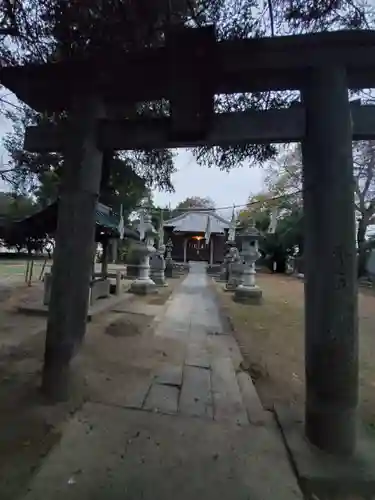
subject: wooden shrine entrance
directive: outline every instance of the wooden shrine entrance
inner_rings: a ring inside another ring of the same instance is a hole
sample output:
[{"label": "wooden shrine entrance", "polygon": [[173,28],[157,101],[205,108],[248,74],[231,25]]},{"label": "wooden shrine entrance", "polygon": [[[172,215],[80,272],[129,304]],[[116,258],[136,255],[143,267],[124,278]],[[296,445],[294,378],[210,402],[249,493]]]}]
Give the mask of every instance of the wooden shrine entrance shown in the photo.
[{"label": "wooden shrine entrance", "polygon": [[206,244],[204,237],[192,237],[187,240],[186,259],[189,263],[189,261],[204,261],[209,262],[210,257],[209,254],[209,245]]},{"label": "wooden shrine entrance", "polygon": [[[351,140],[375,138],[375,107],[349,104],[348,88],[369,88],[375,86],[375,33],[354,31],[262,39],[253,39],[216,42],[213,28],[187,29],[166,35],[166,47],[135,53],[125,53],[120,57],[91,61],[68,61],[37,66],[14,67],[1,70],[1,83],[38,111],[69,111],[69,122],[62,127],[33,127],[27,130],[24,146],[30,151],[64,151],[65,159],[63,191],[61,197],[54,274],[48,323],[44,372],[44,390],[52,396],[66,391],[69,362],[84,337],[94,229],[94,216],[102,169],[103,151],[148,148],[208,146],[245,143],[302,142],[306,264],[305,308],[306,396],[305,433],[311,443],[330,453],[349,455],[354,453],[356,442],[356,414],[358,398],[358,351],[356,261],[352,151]],[[300,91],[301,99],[288,109],[216,114],[214,108],[215,94],[295,90]],[[163,118],[129,118],[126,113],[136,103],[162,99],[169,100],[170,115]]]}]

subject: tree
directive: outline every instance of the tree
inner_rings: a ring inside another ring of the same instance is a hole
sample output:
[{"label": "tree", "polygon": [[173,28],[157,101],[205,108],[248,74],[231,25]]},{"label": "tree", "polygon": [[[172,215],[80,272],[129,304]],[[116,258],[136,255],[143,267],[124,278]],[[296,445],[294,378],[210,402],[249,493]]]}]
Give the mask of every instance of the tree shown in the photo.
[{"label": "tree", "polygon": [[[0,42],[0,56],[5,64],[34,61],[57,60],[71,56],[113,53],[113,57],[121,51],[161,45],[164,39],[162,32],[175,23],[193,26],[216,25],[218,39],[246,38],[332,30],[343,28],[358,29],[374,27],[374,8],[371,3],[361,0],[320,1],[312,0],[276,0],[265,2],[261,0],[178,0],[151,2],[144,0],[108,0],[104,2],[97,0],[16,0],[0,0],[7,14]],[[277,151],[273,146],[235,145],[229,147],[199,148],[194,151],[199,163],[226,169],[241,165],[246,159],[261,163],[275,156]],[[216,97],[216,111],[228,111],[285,107],[295,97],[295,93],[269,92]],[[131,112],[154,109],[157,113],[168,114],[168,107],[163,103],[146,103]]]},{"label": "tree", "polygon": [[[243,228],[253,224],[260,232],[262,236],[260,243],[260,249],[263,255],[267,258],[269,267],[273,270],[273,263],[276,262],[276,272],[285,272],[286,265],[286,261],[289,255],[295,255],[297,248],[301,253],[303,249],[303,215],[302,208],[297,202],[282,200],[282,198],[273,198],[273,192],[263,192],[250,198],[246,209],[239,212],[239,226]],[[276,229],[274,233],[269,233],[269,229],[273,211],[277,210],[279,214]]]},{"label": "tree", "polygon": [[[7,178],[15,191],[21,193],[34,193],[41,206],[46,206],[57,199],[63,166],[63,155],[58,153],[30,153],[23,149],[24,130],[26,126],[48,122],[50,118],[34,112],[24,105],[17,109],[8,111],[7,116],[13,121],[13,131],[5,136],[4,144],[9,156],[10,173]],[[174,190],[171,181],[171,176],[175,169],[173,162],[174,154],[166,150],[156,151],[133,151],[116,153],[111,163],[110,176],[106,193],[107,204],[118,210],[121,204],[130,209],[134,208],[133,204],[139,201],[145,188],[155,186],[168,191]]]},{"label": "tree", "polygon": [[[289,255],[294,255],[298,248],[300,255],[303,250],[303,208],[301,184],[301,154],[299,145],[289,145],[291,146],[278,148],[279,154],[277,158],[266,166],[265,191],[250,197],[246,208],[239,213],[240,224],[245,227],[252,222],[262,234],[261,249],[264,254],[269,256],[270,265],[276,261],[276,272],[285,272],[286,260]],[[277,215],[277,224],[275,232],[271,235],[268,231],[271,222],[272,214]]]},{"label": "tree", "polygon": [[354,181],[356,201],[357,219],[357,234],[358,256],[358,272],[359,276],[365,275],[366,269],[366,262],[369,243],[366,237],[366,233],[369,225],[375,223],[375,141],[358,141],[354,146],[353,150],[354,172]]},{"label": "tree", "polygon": [[9,222],[22,219],[32,214],[37,210],[37,206],[31,197],[9,192],[0,192],[0,217],[7,220]]},{"label": "tree", "polygon": [[[250,200],[252,202],[257,201],[261,202],[261,210],[270,212],[271,206],[276,207],[281,214],[286,211],[303,214],[302,187],[302,159],[299,145],[293,145],[287,148],[283,148],[279,157],[268,165],[266,180],[267,192]],[[370,225],[375,223],[375,141],[359,141],[353,143],[353,162],[355,197],[355,203],[357,223],[358,271],[359,277],[365,273],[367,255],[369,247],[369,242],[366,236],[367,230]],[[255,202],[252,209],[249,205],[242,216],[244,218],[254,217],[254,211],[259,215],[260,210]]]},{"label": "tree", "polygon": [[199,210],[206,209],[215,209],[215,203],[211,198],[207,197],[204,198],[196,196],[186,198],[175,207],[174,212],[179,212],[179,213],[183,211],[195,209]]},{"label": "tree", "polygon": [[0,206],[1,236],[4,246],[11,248],[16,248],[18,252],[25,248],[30,252],[40,247],[41,242],[27,238],[23,235],[16,232],[10,228],[12,223],[23,219],[31,215],[38,210],[38,206],[31,197],[28,196],[2,192],[0,195]]}]

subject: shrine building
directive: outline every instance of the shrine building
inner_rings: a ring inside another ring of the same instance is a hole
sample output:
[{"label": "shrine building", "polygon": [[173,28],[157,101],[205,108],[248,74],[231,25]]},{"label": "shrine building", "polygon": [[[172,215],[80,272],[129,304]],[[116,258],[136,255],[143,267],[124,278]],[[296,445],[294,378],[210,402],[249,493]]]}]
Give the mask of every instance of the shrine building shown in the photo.
[{"label": "shrine building", "polygon": [[205,261],[211,264],[220,263],[224,261],[225,246],[230,226],[230,222],[221,217],[213,210],[201,210],[185,212],[171,219],[164,222],[165,243],[171,238],[173,244],[172,257],[176,262]]}]

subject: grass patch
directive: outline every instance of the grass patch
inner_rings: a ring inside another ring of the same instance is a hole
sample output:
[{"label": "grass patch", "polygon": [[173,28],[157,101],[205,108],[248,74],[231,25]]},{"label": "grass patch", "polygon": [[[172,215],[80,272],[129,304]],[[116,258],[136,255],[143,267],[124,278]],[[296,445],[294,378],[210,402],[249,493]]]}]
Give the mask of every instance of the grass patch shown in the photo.
[{"label": "grass patch", "polygon": [[[244,358],[244,369],[250,373],[265,407],[270,408],[278,401],[303,408],[305,393],[304,341],[304,307],[303,282],[287,276],[259,274],[257,277],[258,285],[262,288],[264,300],[262,305],[242,305],[234,302],[232,293],[224,292],[222,284],[216,283],[220,302],[224,311],[230,318],[234,328],[234,333]],[[360,374],[359,372],[360,393],[360,409],[363,420],[375,428],[375,297],[365,293],[359,293]]]}]

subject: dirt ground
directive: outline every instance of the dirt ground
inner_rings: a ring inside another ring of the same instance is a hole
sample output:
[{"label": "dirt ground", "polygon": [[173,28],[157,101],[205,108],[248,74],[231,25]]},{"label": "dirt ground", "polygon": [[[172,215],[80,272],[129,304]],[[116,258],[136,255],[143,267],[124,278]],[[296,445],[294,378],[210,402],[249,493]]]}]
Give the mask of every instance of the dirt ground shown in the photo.
[{"label": "dirt ground", "polygon": [[[232,299],[233,293],[224,292],[222,284],[216,284],[220,292],[220,299],[235,328],[235,334],[245,361],[245,368],[250,371],[263,403],[267,408],[271,408],[275,402],[282,402],[302,408],[304,400],[304,327],[303,283],[296,278],[280,275],[263,274],[259,273],[256,278],[263,291],[264,303],[260,306],[251,306],[234,303]],[[365,290],[359,293],[360,369],[360,393],[361,415],[364,421],[375,429],[375,295]]]},{"label": "dirt ground", "polygon": [[[95,318],[88,325],[84,343],[72,364],[71,398],[68,402],[51,405],[42,398],[39,390],[43,358],[46,319],[15,314],[15,306],[30,293],[24,286],[14,291],[9,299],[0,304],[0,499],[5,500],[14,500],[24,492],[31,475],[54,444],[59,441],[64,421],[86,401],[96,401],[105,404],[121,404],[125,394],[129,395],[136,385],[150,377],[155,368],[174,348],[173,341],[164,341],[153,336],[153,324],[158,314],[163,312],[167,300],[175,287],[179,285],[181,279],[169,280],[169,286],[160,290],[158,295],[141,297],[125,294],[123,303],[114,310]],[[4,329],[3,319],[7,319],[8,329]],[[10,342],[9,338],[17,339]]]}]

